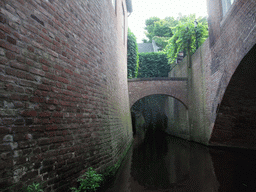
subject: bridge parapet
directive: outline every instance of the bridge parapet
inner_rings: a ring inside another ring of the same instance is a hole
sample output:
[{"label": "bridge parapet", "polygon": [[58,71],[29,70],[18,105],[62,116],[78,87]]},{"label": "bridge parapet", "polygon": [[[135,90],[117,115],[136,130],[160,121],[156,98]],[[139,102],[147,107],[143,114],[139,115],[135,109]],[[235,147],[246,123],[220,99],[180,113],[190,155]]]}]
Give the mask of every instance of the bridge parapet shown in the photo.
[{"label": "bridge parapet", "polygon": [[128,82],[141,81],[186,81],[189,79],[185,77],[155,77],[153,78],[140,78],[128,79]]},{"label": "bridge parapet", "polygon": [[142,98],[147,96],[159,94],[167,95],[175,98],[182,102],[185,106],[187,108],[188,108],[188,104],[187,85],[187,78],[165,77],[156,77],[158,78],[153,78],[133,79],[129,79],[128,82],[129,97],[130,103],[130,108],[137,101]]}]

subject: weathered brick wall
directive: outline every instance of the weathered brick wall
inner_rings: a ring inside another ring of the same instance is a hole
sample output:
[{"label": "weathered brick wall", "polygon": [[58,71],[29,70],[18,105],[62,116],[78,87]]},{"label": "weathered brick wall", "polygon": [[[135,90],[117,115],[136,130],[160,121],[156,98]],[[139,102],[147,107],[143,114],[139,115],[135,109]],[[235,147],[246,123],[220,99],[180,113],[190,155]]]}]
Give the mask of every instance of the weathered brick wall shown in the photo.
[{"label": "weathered brick wall", "polygon": [[[256,1],[250,0],[236,0],[233,4],[229,10],[224,17],[221,14],[216,16],[214,12],[210,17],[215,18],[215,20],[212,19],[213,22],[218,23],[218,26],[212,27],[214,26],[209,25],[210,32],[214,29],[216,38],[212,39],[210,44],[211,58],[210,64],[206,66],[205,82],[206,92],[206,98],[205,102],[207,105],[206,109],[208,118],[206,119],[210,124],[206,136],[210,139],[213,127],[215,123],[217,112],[223,98],[223,96],[229,84],[231,78],[240,64],[242,60],[249,51],[255,45],[256,41],[256,22],[255,18],[256,8]],[[216,5],[213,9],[217,12],[221,13],[221,7]],[[208,1],[208,7],[211,9],[213,1]],[[212,33],[209,33],[210,37],[212,36]]]},{"label": "weathered brick wall", "polygon": [[187,78],[187,75],[188,71],[187,73],[188,61],[188,57],[184,57],[186,58],[182,58],[184,59],[179,63],[169,72],[168,77],[183,77]]},{"label": "weathered brick wall", "polygon": [[[188,96],[189,122],[191,137],[192,140],[202,143],[208,144],[212,134],[218,110],[218,106],[220,106],[225,92],[229,84],[231,78],[244,57],[252,48],[256,42],[256,22],[255,18],[256,8],[256,2],[252,0],[248,1],[244,0],[236,0],[223,18],[222,13],[221,0],[216,1],[208,1],[209,25],[209,37],[206,41],[194,54],[191,59],[191,68],[183,69],[186,64],[185,61],[174,68],[170,75],[172,76],[180,77],[178,75],[184,76],[184,73],[187,69],[188,85]],[[223,131],[220,131],[220,123],[217,131],[214,135],[214,141],[216,141],[223,144],[218,137],[222,138],[227,136],[228,133],[223,123]],[[250,99],[243,98],[243,103],[250,102]],[[230,88],[230,90],[234,90],[236,88]],[[253,65],[251,61],[249,65]],[[217,132],[221,133],[218,136]],[[232,134],[237,135],[237,133],[233,133]],[[250,119],[247,115],[247,119]]]},{"label": "weathered brick wall", "polygon": [[[175,98],[169,97],[166,100],[165,111],[168,118],[168,125],[167,132],[172,135],[185,139],[190,140],[190,129],[188,115],[188,110],[189,100],[187,107]],[[169,72],[168,77],[182,77],[187,78],[188,76],[188,68],[189,64],[188,61],[188,57],[186,57],[179,63]],[[190,83],[186,84],[189,85],[189,84]]]},{"label": "weathered brick wall", "polygon": [[172,97],[167,97],[164,109],[165,109],[165,114],[167,115],[168,119],[167,129],[166,132],[171,135],[185,139],[190,140],[190,133],[188,119],[188,110],[181,102],[176,99]]},{"label": "weathered brick wall", "polygon": [[[207,128],[207,122],[205,122],[206,115],[205,94],[206,91],[205,82],[207,67],[209,65],[211,56],[209,46],[209,39],[207,39],[205,43],[195,52],[191,59],[191,63],[190,65],[188,57],[184,58],[182,62],[177,65],[169,74],[170,77],[176,76],[177,77],[181,76],[188,78],[188,111],[185,110],[183,106],[177,106],[177,101],[169,101],[170,110],[175,110],[176,105],[176,110],[180,117],[175,119],[173,114],[173,116],[176,126],[174,126],[174,134],[177,136],[195,141],[206,144],[208,143],[208,137],[207,139],[205,131]],[[178,124],[183,121],[180,120],[187,118],[186,117],[187,114],[188,116],[187,124],[182,125],[182,130],[178,130]]]},{"label": "weathered brick wall", "polygon": [[207,78],[209,78],[208,73],[208,67],[210,63],[211,55],[209,47],[209,39],[207,39],[205,43],[192,55],[191,59],[192,65],[191,63],[191,68],[188,68],[188,87],[189,107],[189,120],[190,126],[191,140],[206,144],[208,143],[207,132],[209,128],[209,122],[207,121],[208,115],[212,115],[207,112],[207,105],[210,104],[206,102],[206,93],[209,88],[209,86],[213,86],[213,82],[209,82],[209,84],[206,84]]},{"label": "weathered brick wall", "polygon": [[256,44],[251,50],[244,58],[239,65],[232,77],[227,88],[223,97],[222,101],[217,110],[217,115],[211,138],[210,143],[213,145],[229,145],[250,148],[255,148],[256,142],[255,138],[256,134],[256,121],[255,117],[256,113],[256,78],[255,74],[256,68]]},{"label": "weathered brick wall", "polygon": [[[5,0],[0,2],[0,113],[0,188],[4,191],[19,191],[22,184],[30,184],[34,181],[43,183],[45,191],[66,191],[77,178],[87,167],[92,166],[100,170],[116,162],[132,138],[131,122],[128,99],[126,65],[126,39],[122,40],[122,2],[126,11],[125,1],[119,0],[115,11],[110,0],[103,1],[99,0],[90,1],[86,0],[69,1],[63,0]],[[126,26],[125,31],[127,31],[127,19],[125,19]]]}]

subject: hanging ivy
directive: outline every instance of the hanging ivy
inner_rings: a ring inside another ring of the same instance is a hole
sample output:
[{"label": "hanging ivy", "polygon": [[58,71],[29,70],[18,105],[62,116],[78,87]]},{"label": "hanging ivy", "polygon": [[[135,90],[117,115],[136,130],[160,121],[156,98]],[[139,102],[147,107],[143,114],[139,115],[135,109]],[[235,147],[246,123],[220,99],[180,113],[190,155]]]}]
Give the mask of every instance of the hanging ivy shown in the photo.
[{"label": "hanging ivy", "polygon": [[196,28],[195,27],[194,22],[196,18],[194,14],[189,16],[184,16],[180,19],[178,24],[174,27],[172,28],[173,34],[173,36],[169,39],[168,44],[165,49],[167,53],[170,63],[174,63],[178,55],[178,53],[185,50],[189,55],[192,55],[196,50],[196,39],[198,43],[198,46],[202,45],[204,41],[208,38],[208,27],[207,23],[206,18],[198,18],[198,24]]}]

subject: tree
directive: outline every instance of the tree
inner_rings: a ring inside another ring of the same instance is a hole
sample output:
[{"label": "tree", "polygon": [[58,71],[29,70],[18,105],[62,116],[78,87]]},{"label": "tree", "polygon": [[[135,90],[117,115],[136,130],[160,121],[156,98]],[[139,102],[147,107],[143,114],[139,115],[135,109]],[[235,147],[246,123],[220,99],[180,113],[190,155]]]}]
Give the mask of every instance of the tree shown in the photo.
[{"label": "tree", "polygon": [[168,42],[171,37],[164,37],[158,36],[154,36],[153,39],[159,48],[158,50],[163,51],[163,49],[167,46]]},{"label": "tree", "polygon": [[132,33],[130,29],[128,29],[127,49],[127,71],[128,78],[136,78],[138,73],[139,63],[138,47],[137,44],[135,35]]},{"label": "tree", "polygon": [[171,27],[173,27],[179,22],[172,17],[167,17],[164,19],[160,19],[157,17],[152,17],[146,20],[146,25],[145,29],[146,31],[145,33],[147,37],[149,40],[147,41],[143,40],[143,42],[152,42],[152,40],[155,40],[156,44],[160,47],[160,50],[163,50],[167,44],[167,42],[173,34],[172,31]]},{"label": "tree", "polygon": [[172,28],[173,34],[173,35],[168,41],[168,43],[165,49],[167,53],[169,60],[170,63],[173,63],[176,59],[178,55],[179,52],[184,51],[190,55],[194,53],[196,50],[196,39],[198,42],[199,47],[208,37],[208,27],[206,18],[200,17],[197,19],[198,23],[197,27],[195,29],[194,22],[196,18],[195,15],[190,15],[188,16],[183,16],[179,18],[178,24],[174,27]]},{"label": "tree", "polygon": [[142,39],[143,43],[147,43],[148,42],[147,39],[144,38]]},{"label": "tree", "polygon": [[170,24],[165,20],[160,20],[155,22],[154,23],[153,34],[154,36],[167,37],[171,37],[172,35],[172,31],[170,27]]},{"label": "tree", "polygon": [[[147,41],[144,38],[143,42],[151,42],[154,40],[161,50],[167,50],[168,54],[172,61],[176,59],[178,53],[180,53],[176,51],[183,51],[184,47],[189,46],[184,42],[190,39],[191,47],[190,51],[192,54],[195,50],[195,31],[194,22],[196,18],[195,14],[187,16],[185,15],[179,14],[178,18],[171,17],[167,17],[164,19],[160,19],[156,17],[152,17],[146,20],[146,25],[145,30],[147,30],[145,33],[149,40]],[[199,45],[203,43],[208,36],[208,26],[206,16],[197,18],[198,23],[197,30],[197,37]],[[188,26],[188,31],[184,30],[184,26],[186,30]],[[175,54],[170,52],[174,50]],[[176,41],[178,41],[177,43],[176,45]]]},{"label": "tree", "polygon": [[152,39],[154,35],[153,33],[154,29],[154,22],[159,21],[160,21],[160,18],[156,17],[150,17],[150,18],[146,20],[145,24],[146,24],[145,30],[146,30],[145,34],[149,40],[146,42],[148,42],[152,43]]}]

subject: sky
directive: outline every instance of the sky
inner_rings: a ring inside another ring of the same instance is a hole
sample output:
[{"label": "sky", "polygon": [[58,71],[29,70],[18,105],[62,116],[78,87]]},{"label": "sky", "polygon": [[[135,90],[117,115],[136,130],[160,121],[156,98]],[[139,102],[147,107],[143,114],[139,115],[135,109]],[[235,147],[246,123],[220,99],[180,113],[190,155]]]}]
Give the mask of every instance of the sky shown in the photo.
[{"label": "sky", "polygon": [[142,43],[142,39],[147,37],[144,34],[145,21],[149,18],[155,16],[161,18],[159,19],[163,19],[166,17],[170,16],[176,18],[177,18],[179,13],[183,15],[187,15],[195,13],[196,17],[203,16],[208,16],[207,11],[206,0],[132,0],[133,11],[129,17],[128,18],[128,26],[135,35],[137,37],[137,41],[138,43]]}]

